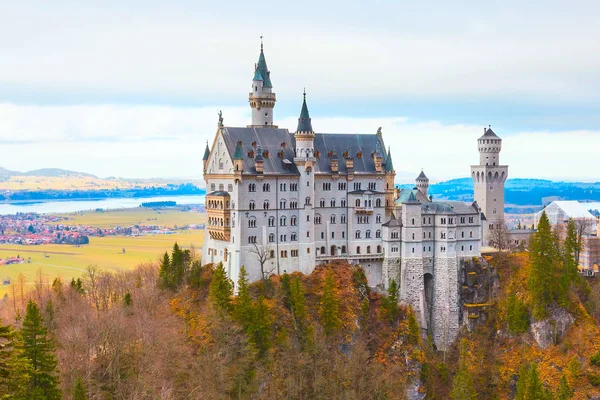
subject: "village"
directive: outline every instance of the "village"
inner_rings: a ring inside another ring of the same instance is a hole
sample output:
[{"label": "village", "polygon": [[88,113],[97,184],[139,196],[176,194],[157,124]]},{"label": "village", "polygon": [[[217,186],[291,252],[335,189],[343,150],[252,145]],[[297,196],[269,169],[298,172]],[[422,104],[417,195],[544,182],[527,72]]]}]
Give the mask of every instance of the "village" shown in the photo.
[{"label": "village", "polygon": [[203,225],[197,224],[168,228],[157,225],[147,225],[117,226],[104,228],[88,225],[68,225],[70,218],[62,215],[27,213],[21,213],[14,215],[0,215],[0,244],[34,245],[55,244],[84,245],[89,243],[89,237],[122,236],[139,236],[172,234],[176,231],[186,230],[203,229]]}]

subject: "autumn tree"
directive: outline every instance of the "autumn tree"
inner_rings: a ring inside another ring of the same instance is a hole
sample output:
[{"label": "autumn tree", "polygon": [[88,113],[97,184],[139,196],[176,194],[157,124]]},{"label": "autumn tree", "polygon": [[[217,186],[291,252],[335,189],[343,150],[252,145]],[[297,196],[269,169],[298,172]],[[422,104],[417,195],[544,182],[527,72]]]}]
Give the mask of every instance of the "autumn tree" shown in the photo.
[{"label": "autumn tree", "polygon": [[41,396],[45,399],[52,400],[61,398],[58,382],[57,361],[54,353],[55,349],[53,342],[48,336],[47,329],[44,324],[38,307],[36,303],[30,300],[27,305],[26,313],[20,333],[22,341],[21,345],[23,351],[21,356],[30,363],[31,368],[31,372],[27,390],[28,394],[31,398],[36,398]]},{"label": "autumn tree", "polygon": [[232,303],[233,287],[231,282],[227,275],[222,263],[219,263],[215,269],[209,289],[209,298],[211,302],[217,309],[228,312],[232,311]]},{"label": "autumn tree", "polygon": [[494,248],[500,251],[507,250],[509,249],[510,240],[509,235],[509,231],[506,224],[503,218],[495,224],[494,229],[489,229],[490,241]]},{"label": "autumn tree", "polygon": [[340,326],[341,326],[342,322],[340,318],[339,303],[333,272],[329,270],[326,276],[323,290],[320,302],[320,317],[326,334],[330,335],[337,331]]},{"label": "autumn tree", "polygon": [[250,253],[254,254],[256,259],[260,265],[261,277],[266,290],[266,282],[270,275],[276,268],[267,269],[266,265],[269,260],[273,259],[273,252],[269,245],[260,245],[256,243],[253,243],[253,246],[249,249]]},{"label": "autumn tree", "polygon": [[462,339],[460,343],[460,353],[458,371],[454,377],[451,390],[450,395],[453,400],[475,400],[477,397],[472,376],[468,368],[468,343],[467,339]]}]

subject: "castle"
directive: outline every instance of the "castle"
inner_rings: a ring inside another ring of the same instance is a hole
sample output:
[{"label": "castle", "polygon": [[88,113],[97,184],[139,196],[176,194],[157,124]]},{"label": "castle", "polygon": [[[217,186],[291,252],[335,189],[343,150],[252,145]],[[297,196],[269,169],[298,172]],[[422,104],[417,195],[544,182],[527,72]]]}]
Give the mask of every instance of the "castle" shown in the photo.
[{"label": "castle", "polygon": [[479,140],[480,166],[472,166],[476,202],[434,201],[428,194],[429,180],[422,171],[416,179],[416,186],[410,190],[394,188],[395,174],[391,151],[385,147],[381,128],[375,134],[337,134],[315,133],[304,94],[296,132],[274,126],[273,112],[276,98],[262,45],[255,69],[248,101],[252,110],[252,123],[245,127],[225,127],[221,113],[216,134],[211,146],[207,146],[203,157],[204,175],[207,187],[206,206],[208,220],[202,257],[209,263],[222,262],[230,278],[236,283],[241,265],[248,271],[250,280],[257,280],[264,276],[294,272],[311,273],[316,265],[335,260],[344,260],[363,267],[371,287],[387,288],[392,278],[400,285],[400,300],[412,305],[417,314],[421,327],[431,333],[437,346],[443,348],[454,339],[462,322],[458,280],[461,259],[479,258],[484,232],[482,223],[490,212],[490,225],[500,217],[503,207],[503,183],[506,167],[497,166],[501,140],[488,128]]}]

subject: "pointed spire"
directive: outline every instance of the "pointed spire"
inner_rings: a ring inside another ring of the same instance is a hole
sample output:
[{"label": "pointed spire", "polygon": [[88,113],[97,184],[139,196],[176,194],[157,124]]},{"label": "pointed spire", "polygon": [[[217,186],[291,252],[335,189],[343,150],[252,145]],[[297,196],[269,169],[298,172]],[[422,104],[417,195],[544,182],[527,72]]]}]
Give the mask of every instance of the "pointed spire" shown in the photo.
[{"label": "pointed spire", "polygon": [[204,151],[203,161],[207,161],[208,160],[210,155],[210,151],[208,143],[208,139],[206,143],[205,153]]},{"label": "pointed spire", "polygon": [[393,172],[394,170],[392,158],[391,153],[389,146],[388,145],[388,149],[386,161],[386,172]]},{"label": "pointed spire", "polygon": [[243,159],[243,155],[242,142],[240,141],[238,141],[234,155],[234,157],[232,157],[236,160],[240,160]]},{"label": "pointed spire", "polygon": [[422,168],[421,172],[416,179],[418,181],[429,181],[428,177],[425,175],[423,170]]},{"label": "pointed spire", "polygon": [[268,88],[272,88],[272,84],[270,78],[270,73],[267,66],[266,61],[264,54],[262,35],[261,36],[261,48],[258,62],[255,68],[255,73],[254,77],[256,78],[258,72],[264,82],[263,87]]},{"label": "pointed spire", "polygon": [[303,102],[300,115],[298,122],[297,132],[313,132],[313,130],[309,113],[306,102],[306,92],[304,89],[303,96]]}]

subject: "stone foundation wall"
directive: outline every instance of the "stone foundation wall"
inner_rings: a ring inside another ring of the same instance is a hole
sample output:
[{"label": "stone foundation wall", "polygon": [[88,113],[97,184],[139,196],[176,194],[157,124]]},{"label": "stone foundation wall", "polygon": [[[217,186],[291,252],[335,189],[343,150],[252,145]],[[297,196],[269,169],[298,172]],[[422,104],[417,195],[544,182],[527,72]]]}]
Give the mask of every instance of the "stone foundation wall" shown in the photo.
[{"label": "stone foundation wall", "polygon": [[431,317],[431,332],[434,342],[439,350],[443,350],[454,341],[458,333],[460,325],[459,285],[458,280],[458,260],[455,258],[436,258],[434,269],[435,272],[434,277],[433,301]]},{"label": "stone foundation wall", "polygon": [[403,258],[401,264],[402,279],[401,281],[400,300],[412,306],[421,327],[427,326],[427,322],[425,319],[425,296],[424,289],[423,266],[423,260],[420,258]]},{"label": "stone foundation wall", "polygon": [[382,283],[385,289],[388,289],[389,283],[393,278],[397,283],[399,285],[401,285],[401,259],[398,257],[392,258],[386,257],[383,262],[382,271]]}]

